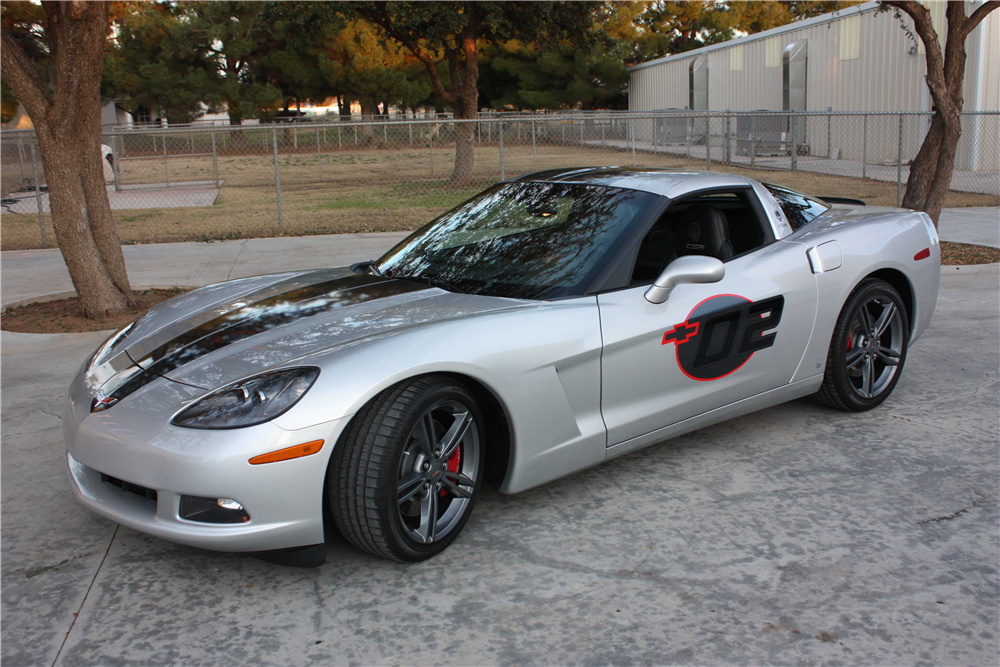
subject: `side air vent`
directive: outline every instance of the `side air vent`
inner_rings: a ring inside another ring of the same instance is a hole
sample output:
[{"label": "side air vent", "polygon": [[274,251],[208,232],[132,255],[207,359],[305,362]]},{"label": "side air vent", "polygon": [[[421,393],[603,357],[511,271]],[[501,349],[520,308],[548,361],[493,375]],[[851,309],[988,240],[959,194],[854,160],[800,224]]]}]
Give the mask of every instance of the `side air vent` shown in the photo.
[{"label": "side air vent", "polygon": [[157,499],[157,491],[138,485],[101,473],[101,481],[113,485],[126,492],[134,494],[155,502]]}]

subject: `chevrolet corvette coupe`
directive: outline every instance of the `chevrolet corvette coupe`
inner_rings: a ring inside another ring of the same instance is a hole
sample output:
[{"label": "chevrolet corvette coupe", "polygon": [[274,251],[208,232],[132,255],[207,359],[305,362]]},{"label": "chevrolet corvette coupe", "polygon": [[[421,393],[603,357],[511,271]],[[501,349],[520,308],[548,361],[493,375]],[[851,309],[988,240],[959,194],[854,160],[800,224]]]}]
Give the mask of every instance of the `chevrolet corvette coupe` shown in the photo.
[{"label": "chevrolet corvette coupe", "polygon": [[903,372],[908,346],[925,330],[935,309],[940,273],[939,241],[928,216],[908,210],[866,207],[859,201],[812,197],[730,174],[606,167],[541,172],[495,185],[415,232],[381,257],[345,268],[305,270],[246,278],[204,287],[162,303],[109,338],[83,365],[70,388],[63,419],[70,486],[80,503],[118,523],[167,540],[213,550],[298,555],[306,565],[323,562],[326,530],[337,529],[350,543],[378,555],[410,562],[430,558],[454,541],[468,520],[484,481],[496,479],[501,493],[515,493],[707,425],[808,395],[843,411],[871,410],[888,398]]}]

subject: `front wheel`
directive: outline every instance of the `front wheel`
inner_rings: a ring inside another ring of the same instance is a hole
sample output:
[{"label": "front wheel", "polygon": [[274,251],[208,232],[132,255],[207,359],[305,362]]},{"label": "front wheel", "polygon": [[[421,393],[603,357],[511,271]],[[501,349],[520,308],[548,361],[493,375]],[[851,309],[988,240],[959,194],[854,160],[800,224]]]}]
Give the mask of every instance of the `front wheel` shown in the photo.
[{"label": "front wheel", "polygon": [[331,513],[341,534],[353,544],[376,555],[403,561],[424,560],[442,551],[458,536],[472,512],[485,468],[483,417],[471,393],[460,383],[442,376],[428,376],[401,383],[384,391],[355,416],[347,432],[334,450],[327,476],[327,497]]},{"label": "front wheel", "polygon": [[842,309],[833,333],[823,383],[815,398],[820,402],[829,406],[852,411],[866,411],[878,406],[890,395],[899,379],[906,359],[909,331],[908,317],[900,295],[891,285],[881,280],[871,279],[861,283],[850,296]]}]

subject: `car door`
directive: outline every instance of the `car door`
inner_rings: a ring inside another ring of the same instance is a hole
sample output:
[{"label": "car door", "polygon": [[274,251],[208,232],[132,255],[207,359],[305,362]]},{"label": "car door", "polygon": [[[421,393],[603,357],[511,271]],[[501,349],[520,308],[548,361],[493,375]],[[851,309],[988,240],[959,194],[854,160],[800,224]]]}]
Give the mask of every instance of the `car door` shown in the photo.
[{"label": "car door", "polygon": [[651,304],[644,296],[648,283],[598,295],[603,341],[602,368],[602,411],[608,431],[608,447],[613,446],[700,414],[789,383],[797,369],[812,332],[817,303],[816,281],[801,244],[775,241],[725,261],[725,276],[719,283],[678,285],[663,304]]}]

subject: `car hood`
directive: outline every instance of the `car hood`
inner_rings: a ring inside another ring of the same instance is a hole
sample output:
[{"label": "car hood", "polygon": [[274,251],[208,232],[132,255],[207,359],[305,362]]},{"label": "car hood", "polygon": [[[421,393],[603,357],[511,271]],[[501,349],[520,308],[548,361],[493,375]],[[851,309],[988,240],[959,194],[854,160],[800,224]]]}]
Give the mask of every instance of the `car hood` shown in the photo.
[{"label": "car hood", "polygon": [[453,293],[418,282],[355,274],[344,268],[257,277],[209,286],[159,304],[99,350],[88,369],[88,383],[98,398],[117,402],[140,387],[161,377],[206,390],[321,352],[367,339],[437,322],[530,305],[529,301]]}]

